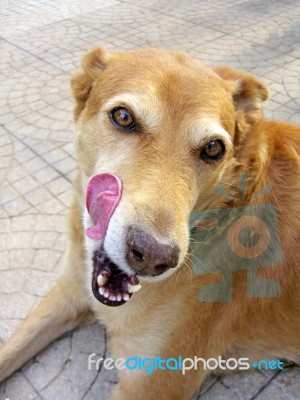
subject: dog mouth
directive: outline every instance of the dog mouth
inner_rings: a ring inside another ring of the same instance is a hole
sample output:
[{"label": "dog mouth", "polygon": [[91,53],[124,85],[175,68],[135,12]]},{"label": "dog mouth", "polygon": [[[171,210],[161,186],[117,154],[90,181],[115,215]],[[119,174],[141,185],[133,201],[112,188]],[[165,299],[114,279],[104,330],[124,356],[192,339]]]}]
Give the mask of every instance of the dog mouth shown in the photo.
[{"label": "dog mouth", "polygon": [[94,251],[93,260],[92,287],[93,294],[97,300],[103,304],[110,306],[118,306],[122,305],[128,301],[132,295],[134,293],[140,290],[141,286],[136,274],[128,275],[112,262],[104,250],[103,246],[99,249]]}]

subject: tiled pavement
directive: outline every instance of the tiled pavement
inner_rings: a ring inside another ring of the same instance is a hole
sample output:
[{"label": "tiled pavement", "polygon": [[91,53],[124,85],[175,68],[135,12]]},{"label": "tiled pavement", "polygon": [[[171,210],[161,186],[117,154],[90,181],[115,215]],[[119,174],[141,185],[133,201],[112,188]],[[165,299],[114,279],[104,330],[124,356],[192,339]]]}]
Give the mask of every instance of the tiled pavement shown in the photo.
[{"label": "tiled pavement", "polygon": [[[211,65],[226,63],[259,75],[269,85],[273,98],[265,104],[267,117],[300,123],[300,4],[298,0],[159,0],[88,0],[1,0],[0,5],[0,69],[1,73],[0,110],[0,308],[0,342],[5,341],[29,312],[53,285],[60,272],[65,241],[65,215],[71,195],[71,182],[76,172],[72,139],[73,130],[72,105],[68,81],[85,51],[97,43],[111,49],[125,50],[151,46],[183,50]],[[43,399],[48,400],[106,399],[117,379],[115,375],[104,370],[99,373],[87,370],[87,355],[96,351],[100,354],[107,354],[105,330],[97,325],[89,325],[75,331],[58,340],[0,386],[0,399],[23,400]],[[208,399],[264,400],[268,399],[293,400],[300,399],[300,372],[298,368],[290,368],[281,373],[247,373],[218,378],[210,377],[195,398]]]}]

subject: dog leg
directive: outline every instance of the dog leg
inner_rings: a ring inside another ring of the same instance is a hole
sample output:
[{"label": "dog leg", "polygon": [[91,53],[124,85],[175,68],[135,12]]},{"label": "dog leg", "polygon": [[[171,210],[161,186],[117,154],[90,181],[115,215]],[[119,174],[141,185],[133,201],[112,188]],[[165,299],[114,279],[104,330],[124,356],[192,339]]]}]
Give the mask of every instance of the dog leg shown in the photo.
[{"label": "dog leg", "polygon": [[[167,323],[174,324],[165,318],[163,323],[161,318],[157,325],[148,330],[144,328],[140,330],[136,327],[134,332],[129,330],[128,335],[120,334],[112,335],[110,345],[114,359],[131,360],[119,370],[119,382],[112,392],[110,400],[158,400],[189,400],[211,370],[204,368],[203,361],[212,357],[217,358],[229,344],[230,339],[228,338],[230,331],[221,321],[220,328],[223,334],[219,336],[218,329],[213,328],[215,320],[211,318],[209,313],[204,313],[202,318],[195,318],[190,322],[185,321],[173,328]],[[205,310],[212,310],[211,304],[206,304]],[[175,307],[171,309],[175,316]],[[178,307],[179,315],[183,311]],[[174,316],[174,321],[180,319]],[[164,311],[162,315],[168,315]],[[195,361],[198,356],[199,360]]]},{"label": "dog leg", "polygon": [[62,278],[21,325],[12,336],[0,349],[0,382],[19,368],[27,361],[34,356],[56,338],[79,325],[85,318],[89,316],[89,311],[87,305],[78,301],[79,293],[76,293],[76,288],[66,278]]}]

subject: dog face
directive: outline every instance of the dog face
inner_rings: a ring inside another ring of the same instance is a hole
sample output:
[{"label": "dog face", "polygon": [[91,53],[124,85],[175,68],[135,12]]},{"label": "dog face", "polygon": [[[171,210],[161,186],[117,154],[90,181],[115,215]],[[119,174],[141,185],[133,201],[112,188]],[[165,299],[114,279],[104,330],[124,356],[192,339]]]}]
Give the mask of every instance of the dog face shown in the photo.
[{"label": "dog face", "polygon": [[[211,197],[215,187],[237,164],[235,148],[240,145],[251,124],[261,117],[260,102],[267,98],[267,89],[253,77],[230,69],[226,67],[213,70],[181,53],[156,50],[142,50],[126,53],[107,53],[99,47],[86,55],[82,65],[83,70],[72,78],[72,88],[76,102],[75,117],[77,128],[75,141],[84,194],[91,177],[105,172],[118,176],[122,182],[122,197],[109,222],[104,241],[86,240],[88,267],[93,269],[93,291],[98,300],[109,305],[122,305],[139,287],[138,280],[155,280],[167,278],[182,264],[188,252],[189,240],[188,218],[191,211],[197,207],[201,207],[200,199]],[[93,224],[86,210],[84,216],[85,229]]]}]

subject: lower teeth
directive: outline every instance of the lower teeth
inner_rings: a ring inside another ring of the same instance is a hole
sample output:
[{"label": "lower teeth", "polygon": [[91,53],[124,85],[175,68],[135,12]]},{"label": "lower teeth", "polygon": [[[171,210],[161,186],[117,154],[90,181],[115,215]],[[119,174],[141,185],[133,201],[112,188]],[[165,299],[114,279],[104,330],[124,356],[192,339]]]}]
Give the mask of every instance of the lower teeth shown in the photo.
[{"label": "lower teeth", "polygon": [[[119,295],[115,295],[111,293],[110,294],[108,289],[105,289],[104,285],[107,283],[108,279],[107,277],[100,274],[97,279],[98,286],[99,286],[98,290],[99,294],[112,301],[118,301],[118,302],[122,300],[127,301],[129,300],[129,294],[127,293],[122,294],[124,295],[117,294]],[[141,289],[141,285],[137,284],[132,286],[129,282],[128,284],[128,289],[129,293],[134,293],[140,290]]]},{"label": "lower teeth", "polygon": [[116,295],[110,294],[108,290],[106,290],[102,287],[101,286],[98,290],[99,294],[112,301],[121,301],[122,299],[126,301],[130,300],[129,299],[129,295],[125,293],[124,295],[123,293],[123,298],[120,294]]}]

